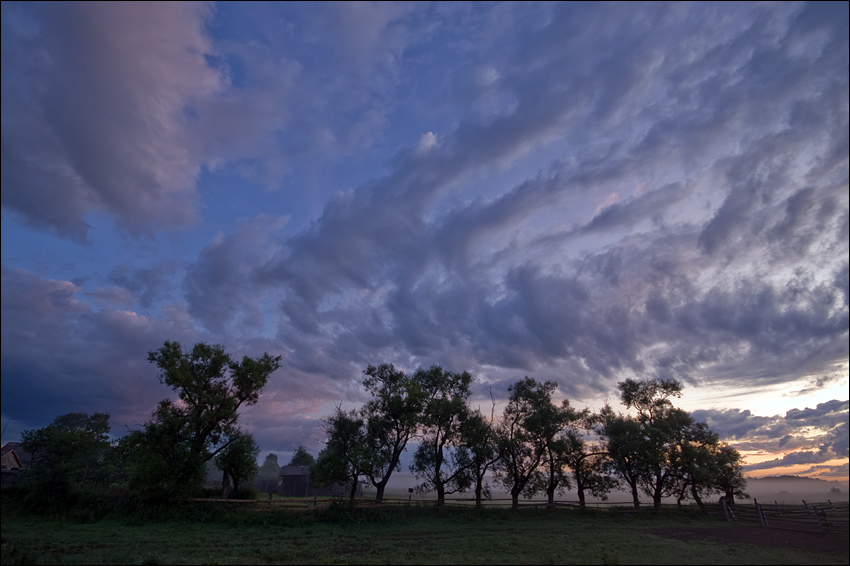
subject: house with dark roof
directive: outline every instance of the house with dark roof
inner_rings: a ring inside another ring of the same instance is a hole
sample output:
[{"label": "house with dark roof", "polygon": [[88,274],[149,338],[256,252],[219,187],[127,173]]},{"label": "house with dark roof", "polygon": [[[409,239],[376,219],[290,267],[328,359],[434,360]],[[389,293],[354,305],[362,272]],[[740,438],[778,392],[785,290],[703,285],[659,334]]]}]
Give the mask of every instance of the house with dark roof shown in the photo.
[{"label": "house with dark roof", "polygon": [[[279,476],[277,494],[289,497],[295,496],[312,497],[349,497],[351,484],[347,484],[335,483],[328,487],[324,488],[316,488],[310,485],[309,478],[309,469],[307,466],[287,465],[289,466],[282,466]],[[362,496],[362,482],[358,482],[355,495],[357,497]]]}]

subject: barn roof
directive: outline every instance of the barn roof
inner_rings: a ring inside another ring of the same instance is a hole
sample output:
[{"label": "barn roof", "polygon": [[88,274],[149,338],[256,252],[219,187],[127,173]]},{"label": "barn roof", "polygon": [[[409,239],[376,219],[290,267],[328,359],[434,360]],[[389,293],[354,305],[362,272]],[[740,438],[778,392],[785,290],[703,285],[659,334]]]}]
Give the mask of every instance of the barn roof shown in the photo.
[{"label": "barn roof", "polygon": [[305,466],[293,465],[288,465],[286,466],[282,466],[279,475],[282,476],[296,476],[309,475],[309,467]]}]

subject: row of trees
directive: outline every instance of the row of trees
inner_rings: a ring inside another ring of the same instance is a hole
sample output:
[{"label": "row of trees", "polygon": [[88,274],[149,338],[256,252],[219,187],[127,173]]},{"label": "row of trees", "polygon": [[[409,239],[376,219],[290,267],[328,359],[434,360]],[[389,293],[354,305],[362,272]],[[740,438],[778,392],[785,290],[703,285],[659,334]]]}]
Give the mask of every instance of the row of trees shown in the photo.
[{"label": "row of trees", "polygon": [[326,420],[327,442],[310,474],[315,485],[349,481],[353,500],[357,481],[364,478],[376,488],[376,500],[380,503],[393,472],[400,470],[401,456],[410,442],[417,444],[410,470],[421,483],[415,488],[421,492],[436,492],[437,505],[443,505],[447,494],[472,491],[477,504],[489,495],[488,476],[510,493],[515,508],[520,498],[545,493],[551,505],[557,494],[574,487],[583,508],[588,494],[604,499],[613,489],[624,488],[631,492],[635,508],[640,507],[640,491],[651,497],[657,509],[664,497],[675,497],[679,503],[690,498],[702,507],[704,498],[718,492],[729,499],[746,494],[740,454],[711,431],[704,422],[696,422],[687,412],[673,406],[671,399],[682,395],[679,381],[662,379],[642,381],[626,380],[618,384],[621,402],[636,415],[617,413],[608,405],[597,413],[572,407],[568,400],[553,401],[557,383],[527,377],[510,386],[508,401],[500,417],[484,415],[469,405],[472,376],[467,372],[455,373],[436,366],[407,374],[390,364],[367,367],[363,384],[373,398],[358,409],[346,411],[339,407]]},{"label": "row of trees", "polygon": [[[379,502],[408,445],[416,445],[411,466],[420,492],[435,492],[440,506],[448,494],[472,491],[478,504],[489,495],[489,477],[510,493],[515,507],[520,497],[546,492],[549,501],[573,485],[583,506],[586,494],[602,497],[619,486],[630,490],[637,508],[641,491],[651,496],[656,507],[664,496],[701,503],[708,494],[720,492],[729,497],[745,493],[740,454],[686,412],[674,407],[670,399],[681,395],[681,384],[672,380],[626,381],[619,383],[621,401],[637,415],[623,415],[606,406],[598,414],[553,401],[556,383],[525,378],[509,387],[509,399],[501,415],[486,415],[470,406],[472,376],[467,372],[457,373],[435,366],[408,374],[388,364],[366,368],[363,384],[371,399],[358,409],[346,411],[339,407],[327,419],[327,443],[315,462],[302,446],[291,462],[311,467],[311,481],[317,486],[350,481],[352,499],[361,478],[373,484]],[[204,482],[209,462],[223,472],[225,489],[235,493],[258,473],[267,491],[275,488],[279,468],[276,456],[270,455],[258,471],[259,448],[251,435],[238,425],[240,408],[255,404],[270,375],[279,367],[280,357],[232,359],[221,346],[201,343],[186,352],[174,341],[147,355],[159,370],[159,380],[177,393],[177,400],[162,400],[146,423],[112,443],[107,413],[62,415],[46,428],[24,432],[23,443],[33,460],[23,479],[34,496],[64,502],[76,491],[122,485],[141,498],[169,500],[193,496]]]}]

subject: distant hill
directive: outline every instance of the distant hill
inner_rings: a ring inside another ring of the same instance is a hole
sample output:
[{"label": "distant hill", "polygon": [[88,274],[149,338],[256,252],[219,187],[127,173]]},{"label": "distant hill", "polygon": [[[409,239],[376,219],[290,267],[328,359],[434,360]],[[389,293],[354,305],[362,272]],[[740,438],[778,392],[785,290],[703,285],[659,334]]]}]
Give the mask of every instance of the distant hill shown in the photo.
[{"label": "distant hill", "polygon": [[835,501],[847,501],[850,490],[846,482],[830,481],[821,479],[790,475],[780,475],[757,478],[747,478],[747,490],[752,497],[773,500],[783,500],[789,503],[793,501],[804,499],[808,501],[824,501],[828,499]]}]

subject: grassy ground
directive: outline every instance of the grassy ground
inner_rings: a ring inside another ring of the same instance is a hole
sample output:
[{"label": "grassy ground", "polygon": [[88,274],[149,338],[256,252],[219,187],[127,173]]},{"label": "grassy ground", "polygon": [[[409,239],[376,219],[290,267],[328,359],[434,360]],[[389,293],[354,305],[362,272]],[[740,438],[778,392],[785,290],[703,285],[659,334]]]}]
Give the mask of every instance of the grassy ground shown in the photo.
[{"label": "grassy ground", "polygon": [[103,519],[86,522],[59,517],[36,517],[16,513],[13,506],[2,506],[2,564],[443,564],[847,564],[847,552],[829,552],[721,542],[695,536],[682,541],[665,535],[672,529],[686,528],[694,531],[741,528],[717,520],[690,516],[637,516],[600,512],[582,514],[573,510],[544,511],[531,508],[514,512],[504,509],[448,509],[441,512],[430,508],[361,509],[351,511],[346,506],[310,512],[279,508],[265,511],[238,509],[226,504],[194,503],[173,512],[138,513],[127,519]]}]

